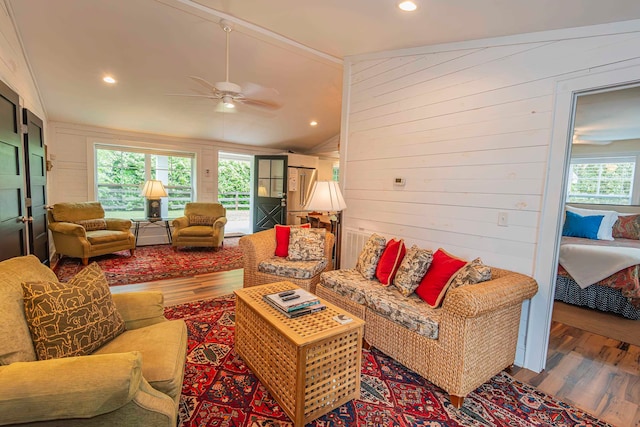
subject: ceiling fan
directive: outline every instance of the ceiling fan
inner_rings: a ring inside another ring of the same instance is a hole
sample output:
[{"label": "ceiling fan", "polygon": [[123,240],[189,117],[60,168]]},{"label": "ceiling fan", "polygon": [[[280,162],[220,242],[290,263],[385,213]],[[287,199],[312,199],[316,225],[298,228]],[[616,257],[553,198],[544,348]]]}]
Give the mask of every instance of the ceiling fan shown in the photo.
[{"label": "ceiling fan", "polygon": [[272,110],[280,109],[283,106],[275,100],[278,97],[279,93],[276,89],[264,87],[254,83],[246,83],[242,86],[229,81],[229,44],[230,34],[233,29],[232,24],[225,20],[221,20],[219,24],[226,33],[226,79],[222,82],[217,82],[213,84],[200,77],[194,76],[188,76],[194,81],[206,88],[210,93],[194,95],[195,94],[177,94],[172,96],[181,96],[202,97],[221,100],[216,111],[221,112],[235,112],[236,103],[240,103],[256,107]]}]

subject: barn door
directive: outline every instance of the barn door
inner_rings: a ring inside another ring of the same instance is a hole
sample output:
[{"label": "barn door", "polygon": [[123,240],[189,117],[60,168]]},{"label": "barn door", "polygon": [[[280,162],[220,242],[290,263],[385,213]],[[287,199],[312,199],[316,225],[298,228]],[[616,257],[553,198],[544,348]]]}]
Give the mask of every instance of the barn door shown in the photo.
[{"label": "barn door", "polygon": [[28,217],[24,204],[25,195],[21,135],[19,120],[19,96],[0,80],[0,261],[13,257],[27,254],[26,227]]},{"label": "barn door", "polygon": [[49,247],[47,225],[46,198],[46,160],[43,133],[43,124],[41,119],[27,109],[23,109],[23,124],[27,127],[24,136],[25,167],[26,177],[26,206],[29,220],[28,224],[29,252],[39,258],[42,263],[49,265]]}]

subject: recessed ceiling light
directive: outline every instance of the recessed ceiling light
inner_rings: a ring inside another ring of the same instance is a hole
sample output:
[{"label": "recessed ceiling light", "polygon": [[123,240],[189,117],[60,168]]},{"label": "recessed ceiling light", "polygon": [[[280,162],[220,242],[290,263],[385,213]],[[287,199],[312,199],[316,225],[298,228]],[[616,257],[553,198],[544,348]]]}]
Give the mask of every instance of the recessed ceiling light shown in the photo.
[{"label": "recessed ceiling light", "polygon": [[413,1],[407,0],[406,1],[402,1],[398,3],[398,6],[401,10],[411,12],[409,11],[414,11],[417,9],[417,5]]},{"label": "recessed ceiling light", "polygon": [[111,76],[105,76],[103,79],[104,82],[111,84],[115,84],[116,82],[116,80]]},{"label": "recessed ceiling light", "polygon": [[318,122],[314,120],[309,123],[311,127],[312,126],[317,126],[318,124]]}]

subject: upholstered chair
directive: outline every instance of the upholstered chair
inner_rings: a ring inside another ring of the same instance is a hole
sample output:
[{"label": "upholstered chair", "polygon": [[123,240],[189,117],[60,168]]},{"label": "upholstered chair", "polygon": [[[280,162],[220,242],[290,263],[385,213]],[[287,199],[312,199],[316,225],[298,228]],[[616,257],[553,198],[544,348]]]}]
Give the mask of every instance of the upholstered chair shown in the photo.
[{"label": "upholstered chair", "polygon": [[183,382],[187,344],[187,330],[183,319],[169,321],[164,317],[163,293],[151,291],[111,294],[106,279],[97,264],[91,264],[67,283],[58,283],[55,273],[30,254],[0,262],[0,312],[3,318],[0,324],[0,425],[43,426],[144,426],[175,427]]},{"label": "upholstered chair", "polygon": [[87,266],[89,258],[128,249],[133,256],[136,244],[134,234],[130,231],[132,223],[129,219],[105,218],[105,213],[100,202],[93,202],[61,203],[56,204],[48,212],[48,226],[51,231],[56,251],[58,254],[82,259],[82,263]]},{"label": "upholstered chair", "polygon": [[175,251],[179,246],[204,247],[212,247],[218,250],[223,246],[225,224],[227,223],[226,210],[220,203],[190,202],[185,205],[184,216],[173,220],[172,245]]}]

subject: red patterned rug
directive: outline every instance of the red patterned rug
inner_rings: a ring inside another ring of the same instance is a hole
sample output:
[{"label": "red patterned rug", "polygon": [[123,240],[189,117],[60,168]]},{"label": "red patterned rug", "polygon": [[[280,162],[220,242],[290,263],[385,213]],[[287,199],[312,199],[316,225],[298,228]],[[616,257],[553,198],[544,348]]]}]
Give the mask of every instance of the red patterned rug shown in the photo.
[{"label": "red patterned rug", "polygon": [[[237,243],[239,238],[225,238],[223,249],[215,252],[212,248],[184,248],[174,251],[170,245],[159,245],[143,246],[136,248],[133,258],[128,251],[122,251],[111,254],[91,258],[90,262],[97,262],[103,270],[110,286],[145,282],[180,277],[187,277],[195,275],[242,268],[242,253]],[[73,277],[84,268],[80,259],[63,257],[53,269],[60,281],[65,282]]]},{"label": "red patterned rug", "polygon": [[[611,426],[582,411],[560,401],[514,379],[506,373],[500,373],[468,396],[460,410],[452,407],[445,392],[380,352],[363,350],[363,357],[360,399],[349,402],[309,424],[313,427],[426,426],[507,426],[511,427],[556,426]],[[231,295],[226,297],[169,307],[164,310],[168,318],[182,318],[186,321],[189,335],[186,369],[180,405],[179,426],[289,427],[293,425],[275,401],[234,351],[235,297]]]}]

